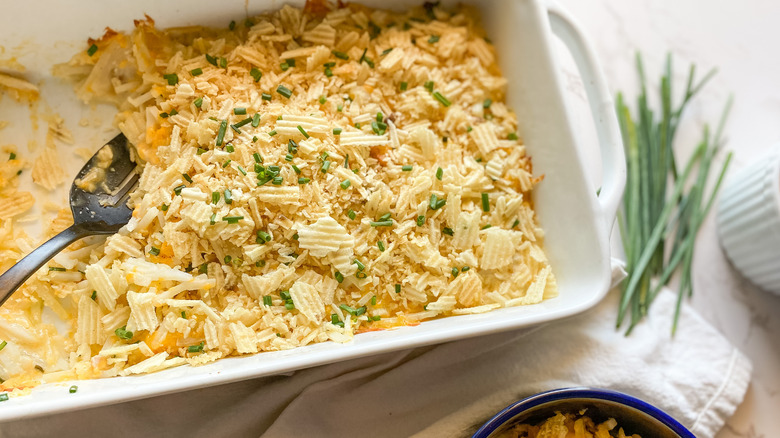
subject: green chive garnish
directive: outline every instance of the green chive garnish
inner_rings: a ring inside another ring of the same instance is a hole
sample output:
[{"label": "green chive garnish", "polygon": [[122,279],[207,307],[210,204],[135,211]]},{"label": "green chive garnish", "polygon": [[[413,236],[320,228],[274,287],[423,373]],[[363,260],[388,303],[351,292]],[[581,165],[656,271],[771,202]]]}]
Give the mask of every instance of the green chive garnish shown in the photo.
[{"label": "green chive garnish", "polygon": [[403,81],[403,82],[400,83],[400,90],[402,91],[406,91],[408,87],[408,82]]},{"label": "green chive garnish", "polygon": [[488,98],[483,101],[483,108],[487,109],[488,107],[489,109],[492,104],[492,100]]},{"label": "green chive garnish", "polygon": [[334,128],[333,130],[333,134],[336,135],[340,135],[342,132],[342,128]]},{"label": "green chive garnish", "polygon": [[224,139],[225,134],[227,127],[227,120],[222,120],[219,127],[218,134],[216,140],[216,146],[222,146]]},{"label": "green chive garnish", "polygon": [[299,177],[298,180],[298,184],[302,184],[301,185],[309,183],[311,181],[309,178]]},{"label": "green chive garnish", "polygon": [[237,224],[240,220],[244,219],[244,216],[226,216],[222,218],[222,221],[225,221],[229,223],[227,224]]},{"label": "green chive garnish", "polygon": [[416,222],[417,226],[423,226],[425,222],[426,218],[424,215],[421,215],[416,218]]},{"label": "green chive garnish", "polygon": [[133,336],[133,332],[129,331],[126,330],[126,326],[116,329],[115,332],[116,336],[120,338],[120,339],[127,340],[131,339]]},{"label": "green chive garnish", "polygon": [[268,101],[270,101],[272,98],[271,94],[267,93],[262,93],[261,96],[262,99]]},{"label": "green chive garnish", "polygon": [[514,132],[510,133],[509,133],[507,137],[510,140],[518,140],[518,137],[516,133]]},{"label": "green chive garnish", "polygon": [[347,213],[348,217],[352,220],[354,220],[356,218],[356,214],[353,209],[349,209]]},{"label": "green chive garnish", "polygon": [[288,88],[282,85],[279,85],[276,90],[277,92],[278,93],[289,99],[292,95],[292,91]]},{"label": "green chive garnish", "polygon": [[260,230],[258,230],[256,234],[257,234],[257,236],[256,243],[257,243],[261,244],[266,243],[272,240],[272,236],[268,233],[264,231]]},{"label": "green chive garnish", "polygon": [[310,136],[304,129],[301,125],[298,125],[297,128],[304,136],[306,139],[310,138]]},{"label": "green chive garnish", "polygon": [[182,177],[189,183],[193,183],[193,181],[189,175],[187,174],[182,174]]},{"label": "green chive garnish", "polygon": [[400,284],[396,284],[394,285],[395,293],[397,293],[397,294],[401,292],[401,286]]},{"label": "green chive garnish", "polygon": [[385,246],[383,242],[381,241],[377,241],[377,246],[381,253],[385,251]]},{"label": "green chive garnish", "polygon": [[275,136],[277,134],[276,130],[273,130],[267,133],[269,134],[267,135],[271,136]]},{"label": "green chive garnish", "polygon": [[150,254],[154,256],[158,256],[160,253],[160,249],[156,247],[152,246],[149,251]]},{"label": "green chive garnish", "polygon": [[447,227],[445,227],[444,229],[443,227],[442,233],[449,236],[453,236],[454,234],[453,230],[451,228]]},{"label": "green chive garnish", "polygon": [[272,306],[273,304],[272,298],[270,295],[266,295],[264,296],[263,297],[263,301],[264,305],[268,306]]},{"label": "green chive garnish", "polygon": [[432,95],[437,100],[444,106],[447,107],[451,105],[451,102],[444,96],[438,91],[434,91]]},{"label": "green chive garnish", "polygon": [[210,218],[210,225],[215,225],[216,221],[216,213],[212,213],[211,217]]},{"label": "green chive garnish", "polygon": [[89,57],[90,55],[90,57],[94,55],[98,49],[97,45],[95,44],[93,44],[88,48],[87,53]]},{"label": "green chive garnish", "polygon": [[429,206],[431,210],[435,210],[439,209],[445,205],[446,205],[446,200],[444,199],[438,199],[437,195],[435,194],[431,194],[429,204]]},{"label": "green chive garnish", "polygon": [[340,59],[347,60],[349,59],[349,55],[343,52],[333,50],[332,52],[334,56]]},{"label": "green chive garnish", "polygon": [[322,173],[327,173],[331,163],[329,160],[325,160],[322,164],[320,169]]},{"label": "green chive garnish", "polygon": [[424,88],[430,92],[433,92],[434,82],[432,81],[426,81],[424,84]]},{"label": "green chive garnish", "polygon": [[204,348],[204,343],[203,341],[196,345],[192,345],[188,347],[188,352],[193,353],[195,353],[202,352]]},{"label": "green chive garnish", "polygon": [[349,188],[351,184],[351,181],[347,179],[346,179],[340,183],[340,187],[345,190]]},{"label": "green chive garnish", "polygon": [[451,271],[453,277],[456,278],[459,274],[460,272],[458,268],[457,267],[453,267]]},{"label": "green chive garnish", "polygon": [[489,212],[490,210],[489,197],[488,193],[483,193],[481,194],[482,208],[484,212]]},{"label": "green chive garnish", "polygon": [[246,108],[242,107],[235,107],[233,111],[235,115],[245,115],[247,111]]},{"label": "green chive garnish", "polygon": [[61,267],[49,267],[49,271],[62,272],[66,272],[66,269]]},{"label": "green chive garnish", "polygon": [[3,340],[4,341],[0,342],[0,351],[6,347],[7,343],[7,341]]},{"label": "green chive garnish", "polygon": [[262,72],[258,69],[253,67],[250,71],[250,74],[253,78],[255,82],[257,82],[261,79],[262,75]]},{"label": "green chive garnish", "polygon": [[411,165],[403,165],[401,169],[402,169],[402,171],[408,172],[413,170],[413,166]]},{"label": "green chive garnish", "polygon": [[225,189],[224,192],[224,199],[226,204],[232,204],[232,194],[230,190],[231,189]]},{"label": "green chive garnish", "polygon": [[186,186],[182,184],[174,188],[173,190],[175,194],[176,195],[180,195],[183,188],[184,189]]},{"label": "green chive garnish", "polygon": [[436,178],[441,181],[443,176],[443,169],[440,167],[439,167],[436,172]]},{"label": "green chive garnish", "polygon": [[167,80],[169,86],[170,85],[176,85],[178,82],[178,75],[174,73],[170,74],[166,74],[162,77]]},{"label": "green chive garnish", "polygon": [[436,35],[431,35],[428,41],[429,44],[433,44],[438,42],[440,38],[440,36]]},{"label": "green chive garnish", "polygon": [[393,226],[393,221],[391,220],[383,220],[381,221],[372,221],[370,222],[370,226],[375,227],[389,227]]},{"label": "green chive garnish", "polygon": [[198,97],[200,98],[195,99],[194,104],[197,108],[201,108],[203,101],[202,97]]}]

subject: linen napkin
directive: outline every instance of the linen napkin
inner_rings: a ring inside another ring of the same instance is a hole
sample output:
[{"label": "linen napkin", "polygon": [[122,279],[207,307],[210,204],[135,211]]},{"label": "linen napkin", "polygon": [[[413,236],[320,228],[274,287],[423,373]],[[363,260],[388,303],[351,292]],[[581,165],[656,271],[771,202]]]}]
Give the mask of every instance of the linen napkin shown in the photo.
[{"label": "linen napkin", "polygon": [[[380,437],[468,437],[496,412],[522,398],[545,390],[575,386],[590,386],[608,388],[631,394],[665,410],[701,438],[712,438],[738,406],[746,391],[751,372],[751,362],[687,305],[683,305],[679,331],[673,339],[669,336],[676,296],[666,289],[657,297],[648,317],[627,337],[613,327],[619,294],[613,290],[597,307],[581,315],[532,328],[381,355],[303,370],[286,376],[274,376],[110,406],[2,424],[0,437],[44,436],[149,436],[228,437],[260,436],[264,438],[291,437],[365,436]],[[619,281],[624,273],[620,262],[614,262],[613,281]]]}]

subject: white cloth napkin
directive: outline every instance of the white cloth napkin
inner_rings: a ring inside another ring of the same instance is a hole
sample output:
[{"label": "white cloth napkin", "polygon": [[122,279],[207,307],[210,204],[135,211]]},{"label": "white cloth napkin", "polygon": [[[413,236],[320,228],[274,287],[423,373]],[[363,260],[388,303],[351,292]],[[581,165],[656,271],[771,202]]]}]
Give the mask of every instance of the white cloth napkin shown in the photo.
[{"label": "white cloth napkin", "polygon": [[[524,397],[550,389],[583,385],[608,388],[631,394],[665,410],[701,438],[712,438],[742,401],[751,375],[751,362],[688,306],[683,306],[680,329],[673,340],[669,335],[676,296],[668,290],[658,296],[648,317],[628,338],[614,328],[618,294],[614,291],[595,308],[578,316],[528,329],[359,359],[300,371],[288,376],[275,376],[82,411],[0,425],[0,436],[148,436],[229,437],[260,436],[266,438],[308,436],[437,437],[467,437],[499,410]],[[623,272],[618,262],[613,270],[616,281]]]}]

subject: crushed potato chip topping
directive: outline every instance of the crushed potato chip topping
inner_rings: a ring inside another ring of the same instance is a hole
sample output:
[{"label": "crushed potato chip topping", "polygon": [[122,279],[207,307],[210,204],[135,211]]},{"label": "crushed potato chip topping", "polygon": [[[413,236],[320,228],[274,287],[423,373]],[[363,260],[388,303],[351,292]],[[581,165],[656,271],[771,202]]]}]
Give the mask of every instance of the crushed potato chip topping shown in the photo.
[{"label": "crushed potato chip topping", "polygon": [[[63,270],[41,271],[0,312],[0,328],[22,366],[0,368],[6,387],[40,378],[31,369],[33,353],[43,342],[36,337],[32,302],[42,302],[72,324],[74,336],[51,351],[46,373],[58,372],[63,378],[109,376],[145,373],[183,364],[199,365],[226,356],[292,348],[326,340],[348,342],[355,333],[412,324],[435,317],[486,312],[500,307],[533,304],[557,295],[556,281],[541,248],[543,236],[531,205],[530,191],[538,181],[517,131],[516,115],[504,104],[506,79],[501,76],[492,45],[484,39],[473,10],[414,9],[402,15],[352,5],[316,13],[287,6],[274,13],[255,17],[228,30],[193,28],[158,30],[150,19],[138,23],[132,34],[112,33],[56,71],[82,81],[76,92],[85,101],[109,101],[118,105],[117,125],[135,146],[145,166],[138,188],[132,196],[133,218],[120,232],[104,241],[78,243],[49,263]],[[7,219],[29,208],[24,192],[2,194],[10,200],[0,210],[4,237],[15,231]],[[52,163],[39,160],[34,167],[50,175]],[[5,251],[3,266],[21,254]],[[13,325],[28,311],[28,326]],[[40,180],[45,188],[57,181]]]},{"label": "crushed potato chip topping", "polygon": [[584,409],[578,413],[565,413],[557,412],[551,417],[536,425],[527,423],[517,424],[498,434],[496,438],[559,438],[563,437],[572,438],[641,438],[639,434],[627,435],[622,428],[617,426],[617,422],[613,417],[597,424]]}]

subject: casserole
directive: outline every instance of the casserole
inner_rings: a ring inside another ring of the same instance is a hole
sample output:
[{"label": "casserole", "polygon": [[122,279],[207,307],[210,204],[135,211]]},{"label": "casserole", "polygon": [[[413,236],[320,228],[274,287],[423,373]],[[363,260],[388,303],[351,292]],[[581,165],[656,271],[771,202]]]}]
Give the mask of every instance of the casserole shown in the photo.
[{"label": "casserole", "polygon": [[[572,315],[591,307],[605,295],[610,281],[608,236],[625,180],[624,160],[611,102],[593,56],[574,25],[558,7],[525,0],[508,0],[477,5],[482,9],[484,25],[499,51],[504,75],[509,79],[508,102],[516,110],[522,132],[538,172],[546,175],[535,194],[535,206],[546,235],[546,251],[558,278],[560,297],[530,307],[501,309],[487,314],[461,316],[425,322],[417,326],[362,334],[346,345],[323,343],[295,349],[224,360],[196,368],[182,367],[150,375],[79,382],[78,394],[67,392],[68,383],[47,385],[34,389],[30,396],[10,399],[3,407],[0,420],[65,411],[295,370],[345,359],[523,327]],[[30,71],[30,79],[47,79],[41,85],[43,102],[61,114],[68,114],[68,122],[90,125],[75,133],[77,144],[97,146],[111,134],[106,132],[112,112],[80,107],[67,84],[48,78],[51,64],[64,61],[82,45],[85,38],[101,34],[103,24],[126,30],[134,18],[141,18],[145,12],[156,19],[160,27],[198,24],[219,26],[235,18],[277,8],[282,4],[229,2],[218,6],[204,2],[182,4],[142,2],[115,8],[78,6],[64,28],[55,25],[55,17],[21,25],[7,17],[32,15],[31,6],[17,5],[3,19],[3,39],[7,56],[16,56]],[[565,106],[556,63],[551,48],[551,28],[567,43],[583,73],[600,139],[605,172],[599,198],[586,179],[580,151]],[[29,136],[25,111],[5,106],[0,112],[0,119],[11,120],[15,128],[7,140],[23,144]],[[70,157],[65,166],[77,163],[76,157]],[[414,2],[401,2],[399,8],[411,6]],[[55,36],[50,29],[63,29]]]}]

